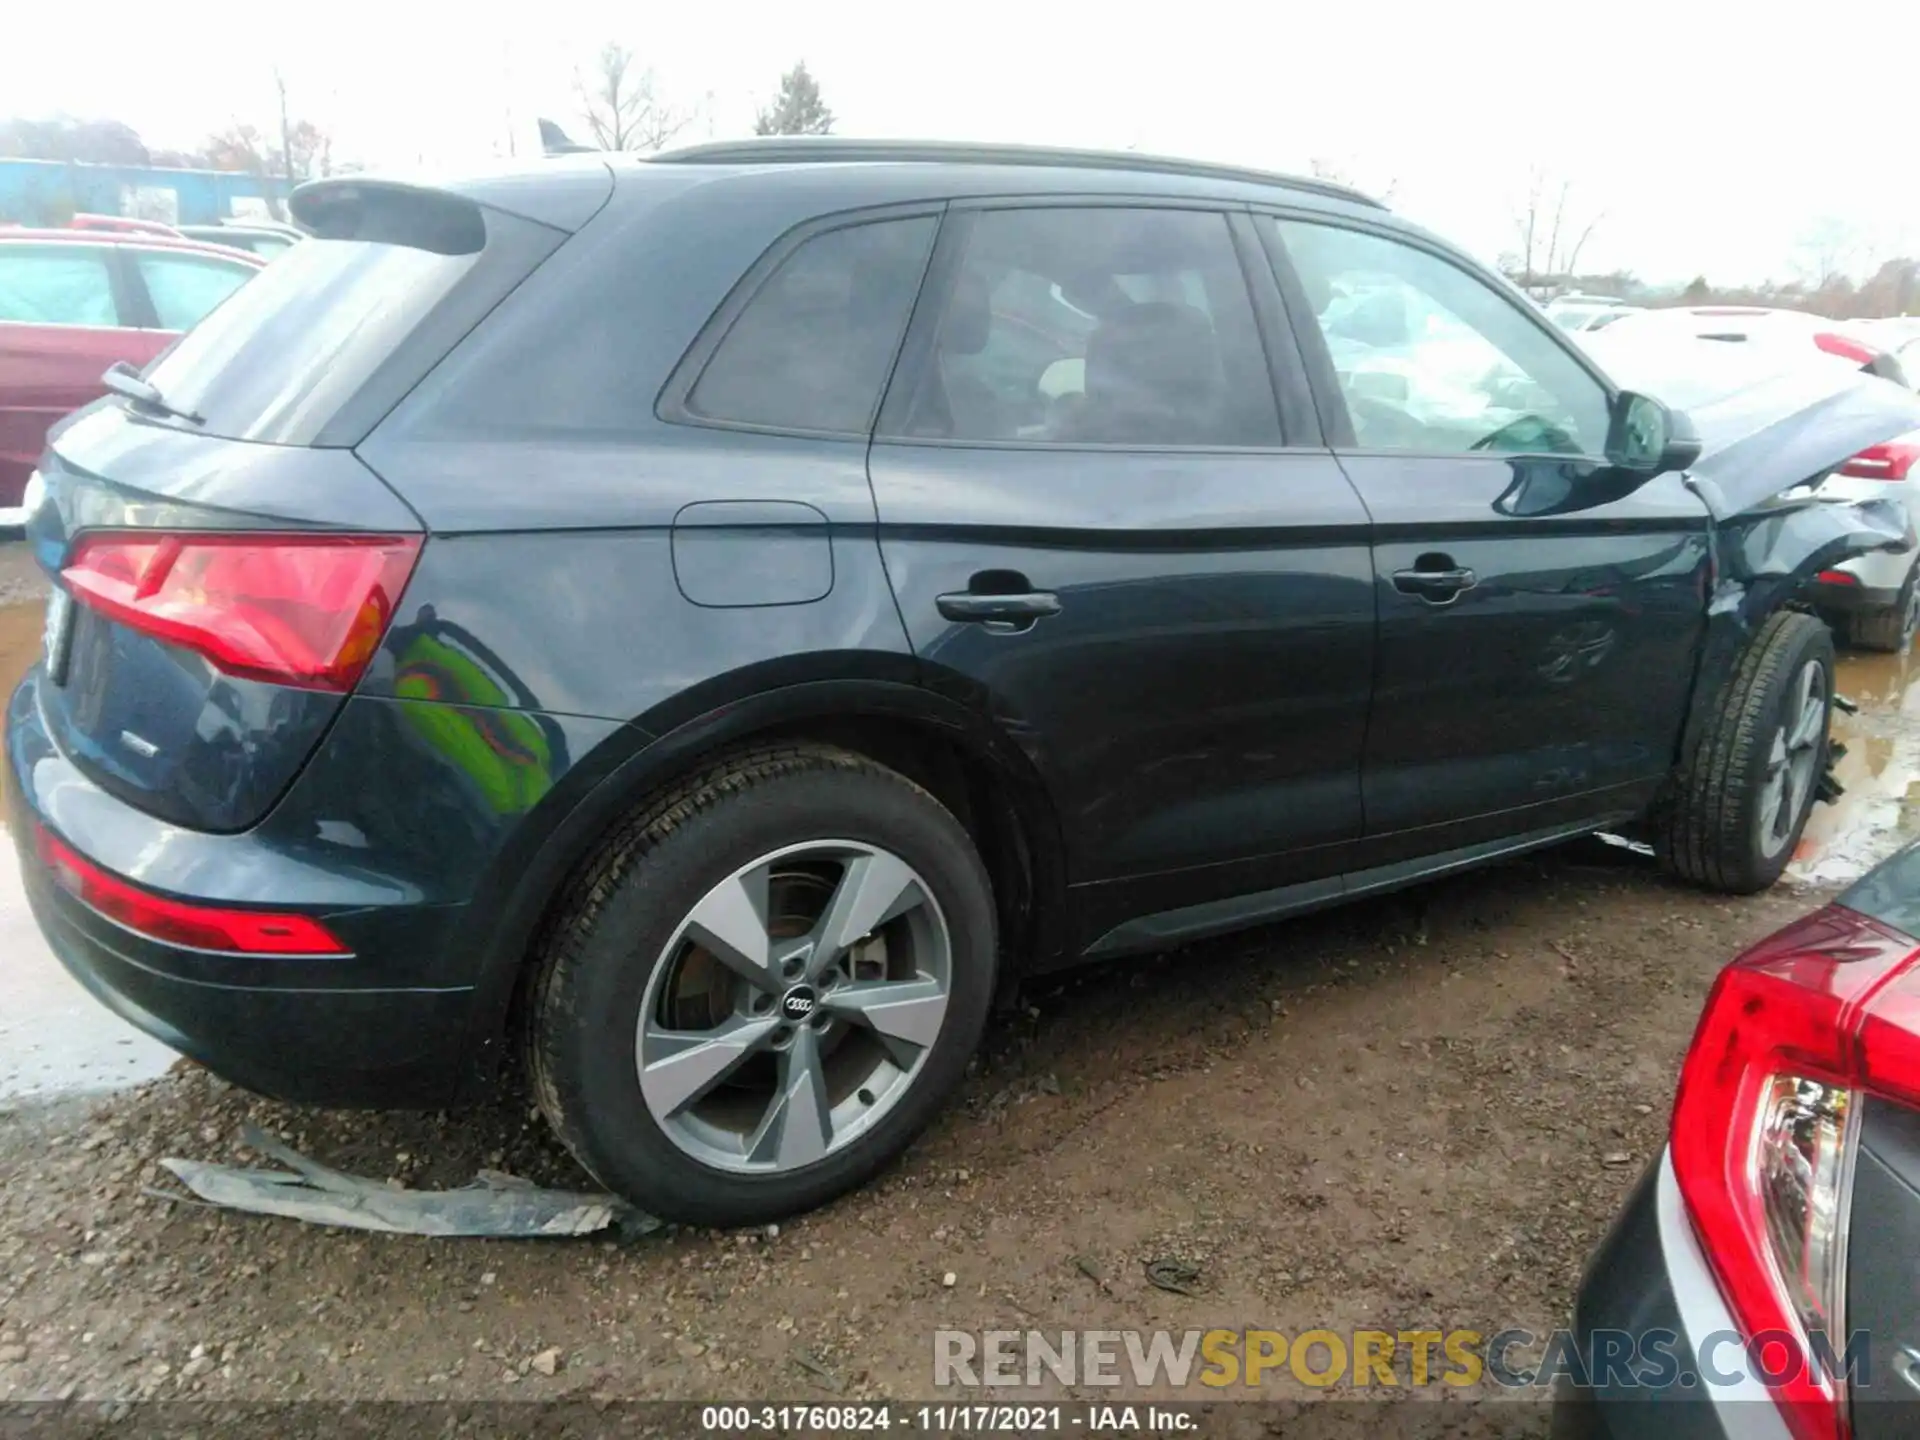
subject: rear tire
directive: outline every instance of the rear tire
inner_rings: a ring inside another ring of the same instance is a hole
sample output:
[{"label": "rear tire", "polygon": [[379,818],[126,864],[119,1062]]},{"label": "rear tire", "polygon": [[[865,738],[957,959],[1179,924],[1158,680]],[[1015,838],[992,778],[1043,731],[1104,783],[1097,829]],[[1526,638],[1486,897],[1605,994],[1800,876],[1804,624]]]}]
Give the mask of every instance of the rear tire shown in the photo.
[{"label": "rear tire", "polygon": [[1663,865],[1673,874],[1703,887],[1735,894],[1755,893],[1775,883],[1793,855],[1827,765],[1835,654],[1828,628],[1814,616],[1782,611],[1770,617],[1745,650],[1713,713],[1699,724],[1676,779],[1676,793],[1656,832],[1656,849]]},{"label": "rear tire", "polygon": [[1920,587],[1915,583],[1920,577],[1920,563],[1908,574],[1896,604],[1885,609],[1855,612],[1848,617],[1846,634],[1849,644],[1856,648],[1886,653],[1905,653],[1910,649],[1920,625]]},{"label": "rear tire", "polygon": [[715,1227],[758,1224],[811,1208],[865,1182],[907,1146],[956,1089],[987,1022],[996,962],[995,909],[987,874],[964,828],[935,798],[906,778],[852,753],[822,746],[786,745],[739,754],[657,798],[610,840],[562,903],[545,943],[532,993],[528,1048],[534,1095],[553,1128],[590,1173],[650,1214]]}]

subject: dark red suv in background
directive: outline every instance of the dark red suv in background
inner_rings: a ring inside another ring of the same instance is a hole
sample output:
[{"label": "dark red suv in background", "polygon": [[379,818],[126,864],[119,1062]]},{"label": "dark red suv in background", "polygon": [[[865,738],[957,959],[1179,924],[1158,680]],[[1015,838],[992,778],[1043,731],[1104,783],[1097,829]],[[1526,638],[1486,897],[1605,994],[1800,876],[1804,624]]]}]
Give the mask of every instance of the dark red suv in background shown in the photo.
[{"label": "dark red suv in background", "polygon": [[157,234],[112,231],[0,229],[0,508],[19,507],[26,481],[45,446],[47,429],[58,419],[106,392],[100,376],[115,361],[144,366],[261,267],[265,261],[249,253]]}]

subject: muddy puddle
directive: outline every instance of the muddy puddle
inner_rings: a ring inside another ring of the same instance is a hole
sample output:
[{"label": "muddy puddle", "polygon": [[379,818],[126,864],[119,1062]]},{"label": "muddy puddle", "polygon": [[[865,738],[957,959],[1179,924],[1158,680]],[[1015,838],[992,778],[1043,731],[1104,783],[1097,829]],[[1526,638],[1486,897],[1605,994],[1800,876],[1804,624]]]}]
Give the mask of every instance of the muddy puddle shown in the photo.
[{"label": "muddy puddle", "polygon": [[1857,715],[1836,714],[1833,737],[1848,748],[1833,772],[1846,791],[1836,803],[1815,806],[1789,873],[1819,883],[1847,882],[1920,835],[1920,667],[1911,655],[1841,653],[1836,679],[1837,691],[1858,706]]},{"label": "muddy puddle", "polygon": [[[28,909],[11,835],[0,834],[0,1104],[27,1098],[44,1098],[109,1089],[151,1078],[165,1070],[177,1056],[109,1013],[71,978],[48,949]],[[20,676],[37,659],[42,641],[43,606],[36,601],[0,605],[0,697],[10,693]],[[7,546],[0,567],[20,569],[19,546]],[[3,803],[7,770],[0,764],[0,799]],[[0,827],[6,823],[6,810],[0,803]],[[15,576],[0,576],[0,585]]]}]

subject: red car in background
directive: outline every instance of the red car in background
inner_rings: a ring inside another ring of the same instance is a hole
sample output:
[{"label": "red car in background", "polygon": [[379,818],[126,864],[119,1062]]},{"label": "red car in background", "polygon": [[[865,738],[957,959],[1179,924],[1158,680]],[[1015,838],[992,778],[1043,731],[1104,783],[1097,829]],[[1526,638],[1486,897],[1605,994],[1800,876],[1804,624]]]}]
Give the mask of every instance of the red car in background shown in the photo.
[{"label": "red car in background", "polygon": [[18,508],[26,482],[43,450],[48,429],[62,417],[107,392],[100,377],[116,361],[142,367],[265,265],[261,258],[243,251],[151,233],[0,228],[0,509]]},{"label": "red car in background", "polygon": [[180,238],[183,232],[168,223],[132,217],[87,213],[83,212],[73,215],[67,227],[74,230],[162,236]]}]

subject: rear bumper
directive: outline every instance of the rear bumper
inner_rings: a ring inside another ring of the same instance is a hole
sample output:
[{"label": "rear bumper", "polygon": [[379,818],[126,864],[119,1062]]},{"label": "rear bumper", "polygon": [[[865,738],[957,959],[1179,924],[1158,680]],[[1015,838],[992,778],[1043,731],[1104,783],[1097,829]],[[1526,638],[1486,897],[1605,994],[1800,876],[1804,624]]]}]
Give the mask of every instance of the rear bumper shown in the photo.
[{"label": "rear bumper", "polygon": [[1576,1301],[1573,1338],[1589,1370],[1581,1383],[1563,1385],[1556,1396],[1552,1435],[1558,1440],[1792,1440],[1786,1422],[1764,1384],[1747,1373],[1739,1327],[1722,1298],[1684,1208],[1669,1156],[1665,1152],[1640,1182],[1590,1262]]},{"label": "rear bumper", "polygon": [[1857,556],[1834,567],[1837,572],[1853,577],[1854,584],[1815,581],[1814,601],[1817,606],[1851,613],[1860,610],[1891,608],[1898,604],[1908,575],[1912,573],[1919,550],[1910,549],[1896,552],[1879,551]]},{"label": "rear bumper", "polygon": [[[6,714],[9,819],[32,912],[55,955],[88,991],[133,1025],[248,1089],[290,1101],[330,1105],[396,1107],[445,1105],[456,1096],[472,1003],[470,987],[378,985],[381,970],[399,971],[454,923],[450,907],[406,905],[392,886],[372,878],[317,871],[247,835],[200,835],[146,815],[96,787],[53,747],[37,714],[37,669],[15,691]],[[216,954],[157,942],[106,919],[53,882],[33,840],[35,824],[45,825],[94,862],[180,898],[216,904],[255,903],[301,909],[322,918],[355,948],[351,957],[262,957]],[[181,882],[192,876],[205,880],[199,890]]]},{"label": "rear bumper", "polygon": [[1861,583],[1855,584],[1816,581],[1809,591],[1812,604],[1821,611],[1847,614],[1892,609],[1900,600],[1900,587],[1888,588]]}]

